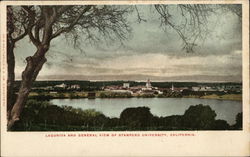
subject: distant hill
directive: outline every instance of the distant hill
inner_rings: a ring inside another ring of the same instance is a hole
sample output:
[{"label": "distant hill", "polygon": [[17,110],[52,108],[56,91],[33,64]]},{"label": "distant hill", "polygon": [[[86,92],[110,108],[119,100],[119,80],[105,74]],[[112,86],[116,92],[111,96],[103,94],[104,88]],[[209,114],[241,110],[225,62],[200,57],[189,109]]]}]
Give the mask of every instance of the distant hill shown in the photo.
[{"label": "distant hill", "polygon": [[[166,81],[185,82],[242,82],[242,76],[237,75],[225,76],[216,76],[204,75],[184,76],[164,77],[147,75],[94,75],[90,76],[84,75],[49,75],[45,76],[38,76],[38,79],[36,80],[88,80],[105,81],[124,80],[140,81],[144,81],[148,79],[152,80],[153,81],[165,82]],[[16,78],[19,79],[21,78]]]}]

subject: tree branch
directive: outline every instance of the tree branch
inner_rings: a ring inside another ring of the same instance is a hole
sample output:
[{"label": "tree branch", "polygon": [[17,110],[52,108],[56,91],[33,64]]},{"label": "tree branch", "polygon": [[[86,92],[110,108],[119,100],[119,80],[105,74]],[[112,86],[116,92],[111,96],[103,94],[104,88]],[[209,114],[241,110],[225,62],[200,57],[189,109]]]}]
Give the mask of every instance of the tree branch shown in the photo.
[{"label": "tree branch", "polygon": [[63,6],[57,9],[57,16],[60,16],[69,9],[73,7],[71,6]]},{"label": "tree branch", "polygon": [[35,38],[32,32],[33,28],[35,25],[35,21],[36,15],[35,10],[34,12],[31,8],[33,7],[23,6],[22,7],[28,14],[29,21],[28,25],[27,32],[30,38],[30,39],[35,46],[38,47],[40,45],[40,41]]},{"label": "tree branch", "polygon": [[22,34],[15,38],[13,38],[13,42],[16,42],[24,38],[28,33],[27,29],[25,28],[24,27],[24,32]]},{"label": "tree branch", "polygon": [[65,32],[67,32],[71,30],[73,26],[75,26],[79,20],[83,15],[85,13],[89,10],[90,10],[92,6],[91,5],[87,5],[89,6],[86,6],[86,8],[82,10],[79,14],[74,20],[68,27],[64,27],[60,29],[52,35],[51,39],[52,37],[52,39],[56,37]]},{"label": "tree branch", "polygon": [[141,21],[146,22],[147,22],[147,20],[142,18],[138,9],[136,5],[134,6],[137,14],[138,22],[141,23]]}]

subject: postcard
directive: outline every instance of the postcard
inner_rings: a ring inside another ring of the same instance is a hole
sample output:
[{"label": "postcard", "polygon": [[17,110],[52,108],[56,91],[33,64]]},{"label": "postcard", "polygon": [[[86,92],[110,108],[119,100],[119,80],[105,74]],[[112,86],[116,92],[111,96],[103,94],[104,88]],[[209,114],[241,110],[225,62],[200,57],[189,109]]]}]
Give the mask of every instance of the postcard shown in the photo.
[{"label": "postcard", "polygon": [[1,140],[1,156],[195,156],[250,156],[249,77],[249,2],[245,0],[224,1],[220,0],[214,1],[205,0],[183,1],[174,0],[164,1],[108,1],[1,1]]}]

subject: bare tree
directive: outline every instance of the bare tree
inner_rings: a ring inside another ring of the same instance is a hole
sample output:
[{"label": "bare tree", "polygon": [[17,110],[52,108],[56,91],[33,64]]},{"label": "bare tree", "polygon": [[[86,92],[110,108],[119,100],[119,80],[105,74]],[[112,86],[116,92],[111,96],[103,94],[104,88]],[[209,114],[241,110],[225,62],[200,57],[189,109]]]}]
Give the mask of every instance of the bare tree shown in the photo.
[{"label": "bare tree", "polygon": [[[22,10],[27,14],[27,33],[31,41],[36,47],[36,51],[33,56],[26,57],[27,64],[25,69],[22,73],[22,79],[21,84],[16,101],[12,108],[10,113],[8,116],[8,129],[11,129],[15,122],[19,120],[22,109],[27,100],[31,87],[43,65],[46,61],[45,55],[48,51],[50,46],[51,41],[62,34],[70,34],[74,41],[79,37],[78,33],[80,32],[85,35],[86,39],[94,41],[99,41],[103,37],[111,39],[111,40],[117,38],[121,40],[126,38],[130,28],[126,20],[126,14],[130,12],[129,8],[117,6],[96,6],[86,5],[84,6],[22,6]],[[8,15],[11,17],[11,14]]]},{"label": "bare tree", "polygon": [[165,29],[171,29],[175,31],[181,39],[183,43],[183,48],[187,53],[194,52],[194,49],[197,44],[198,39],[201,40],[205,40],[207,35],[212,31],[207,28],[209,16],[223,13],[230,12],[238,16],[241,23],[242,10],[241,5],[237,4],[226,5],[218,4],[214,5],[204,4],[180,4],[178,5],[154,5],[155,10],[159,13],[161,22],[161,26]]},{"label": "bare tree", "polygon": [[[208,5],[194,4],[181,4],[179,5],[155,5],[155,10],[159,13],[161,22],[161,26],[165,29],[169,28],[174,30],[182,40],[183,44],[183,50],[184,50],[188,53],[193,52],[196,45],[197,38],[198,39],[200,39],[206,35],[207,29],[206,24],[207,26],[207,19],[209,15],[213,12],[214,12],[214,8],[212,8]],[[179,21],[175,19],[179,17]],[[175,13],[172,12],[175,11]],[[176,9],[177,11],[174,10]],[[172,16],[175,15],[174,17]]]},{"label": "bare tree", "polygon": [[27,35],[27,16],[23,10],[19,8],[18,8],[14,10],[13,9],[11,6],[8,6],[7,9],[7,55],[8,71],[7,90],[7,113],[9,117],[10,111],[14,103],[15,98],[12,96],[14,95],[13,90],[13,86],[15,79],[15,60],[14,49],[17,42],[22,39]]},{"label": "bare tree", "polygon": [[[167,31],[170,30],[174,30],[180,38],[183,44],[183,50],[188,53],[193,52],[198,40],[205,40],[207,35],[212,31],[207,28],[209,16],[223,13],[220,11],[230,12],[238,16],[241,23],[242,10],[241,5],[237,4],[228,5],[228,4],[223,5],[221,4],[216,4],[211,5],[207,4],[186,4],[170,5],[160,4],[152,6],[154,10],[158,13],[158,17],[160,21],[160,27]],[[138,22],[146,22],[147,20],[142,17],[137,7],[135,5],[135,11],[137,12]]]},{"label": "bare tree", "polygon": [[230,5],[226,4],[222,4],[218,6],[223,9],[227,12],[227,11],[231,12],[239,17],[240,24],[242,21],[241,22],[242,18],[242,5],[240,4],[234,4]]}]

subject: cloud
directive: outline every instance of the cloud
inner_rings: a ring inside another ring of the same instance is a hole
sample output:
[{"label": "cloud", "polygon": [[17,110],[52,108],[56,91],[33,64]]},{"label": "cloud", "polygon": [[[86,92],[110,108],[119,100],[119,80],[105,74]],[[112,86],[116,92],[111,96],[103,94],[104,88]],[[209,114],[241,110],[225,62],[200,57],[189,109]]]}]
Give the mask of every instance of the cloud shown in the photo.
[{"label": "cloud", "polygon": [[[63,36],[55,39],[51,44],[51,48],[46,56],[48,60],[39,75],[41,76],[56,75],[61,75],[65,74],[72,75],[140,75],[148,75],[160,77],[203,76],[223,76],[240,75],[234,78],[240,80],[242,64],[241,58],[242,52],[242,41],[241,26],[238,21],[237,17],[229,13],[214,15],[209,17],[207,26],[209,31],[205,41],[199,39],[197,43],[198,45],[195,49],[195,53],[185,53],[182,49],[182,42],[177,33],[170,28],[165,32],[159,27],[160,23],[158,17],[155,16],[155,13],[150,13],[148,8],[141,6],[140,9],[147,20],[147,22],[136,23],[136,14],[129,17],[131,27],[133,30],[132,35],[122,46],[118,41],[108,46],[104,43],[98,43],[95,45],[89,45],[84,42],[80,45],[82,52],[78,49],[73,48],[73,46],[66,42]],[[25,66],[24,59],[35,52],[35,48],[27,39],[19,41],[16,50],[16,76],[20,78],[21,72]]]},{"label": "cloud", "polygon": [[71,62],[62,64],[60,67],[49,69],[45,66],[41,72],[41,75],[60,75],[64,74],[71,75],[81,75],[94,76],[98,75],[101,76],[124,75],[129,76],[142,75],[158,77],[179,77],[188,76],[192,77],[205,76],[213,76],[213,78],[224,76],[235,76],[236,81],[241,81],[241,75],[242,71],[241,69],[242,65],[239,59],[241,56],[241,51],[234,51],[226,55],[221,56],[215,55],[205,56],[207,57],[199,56],[191,56],[182,58],[169,56],[165,54],[139,54],[128,56],[123,56],[101,60],[91,60],[92,64],[90,65],[86,62],[82,62],[78,61],[77,63]]}]

